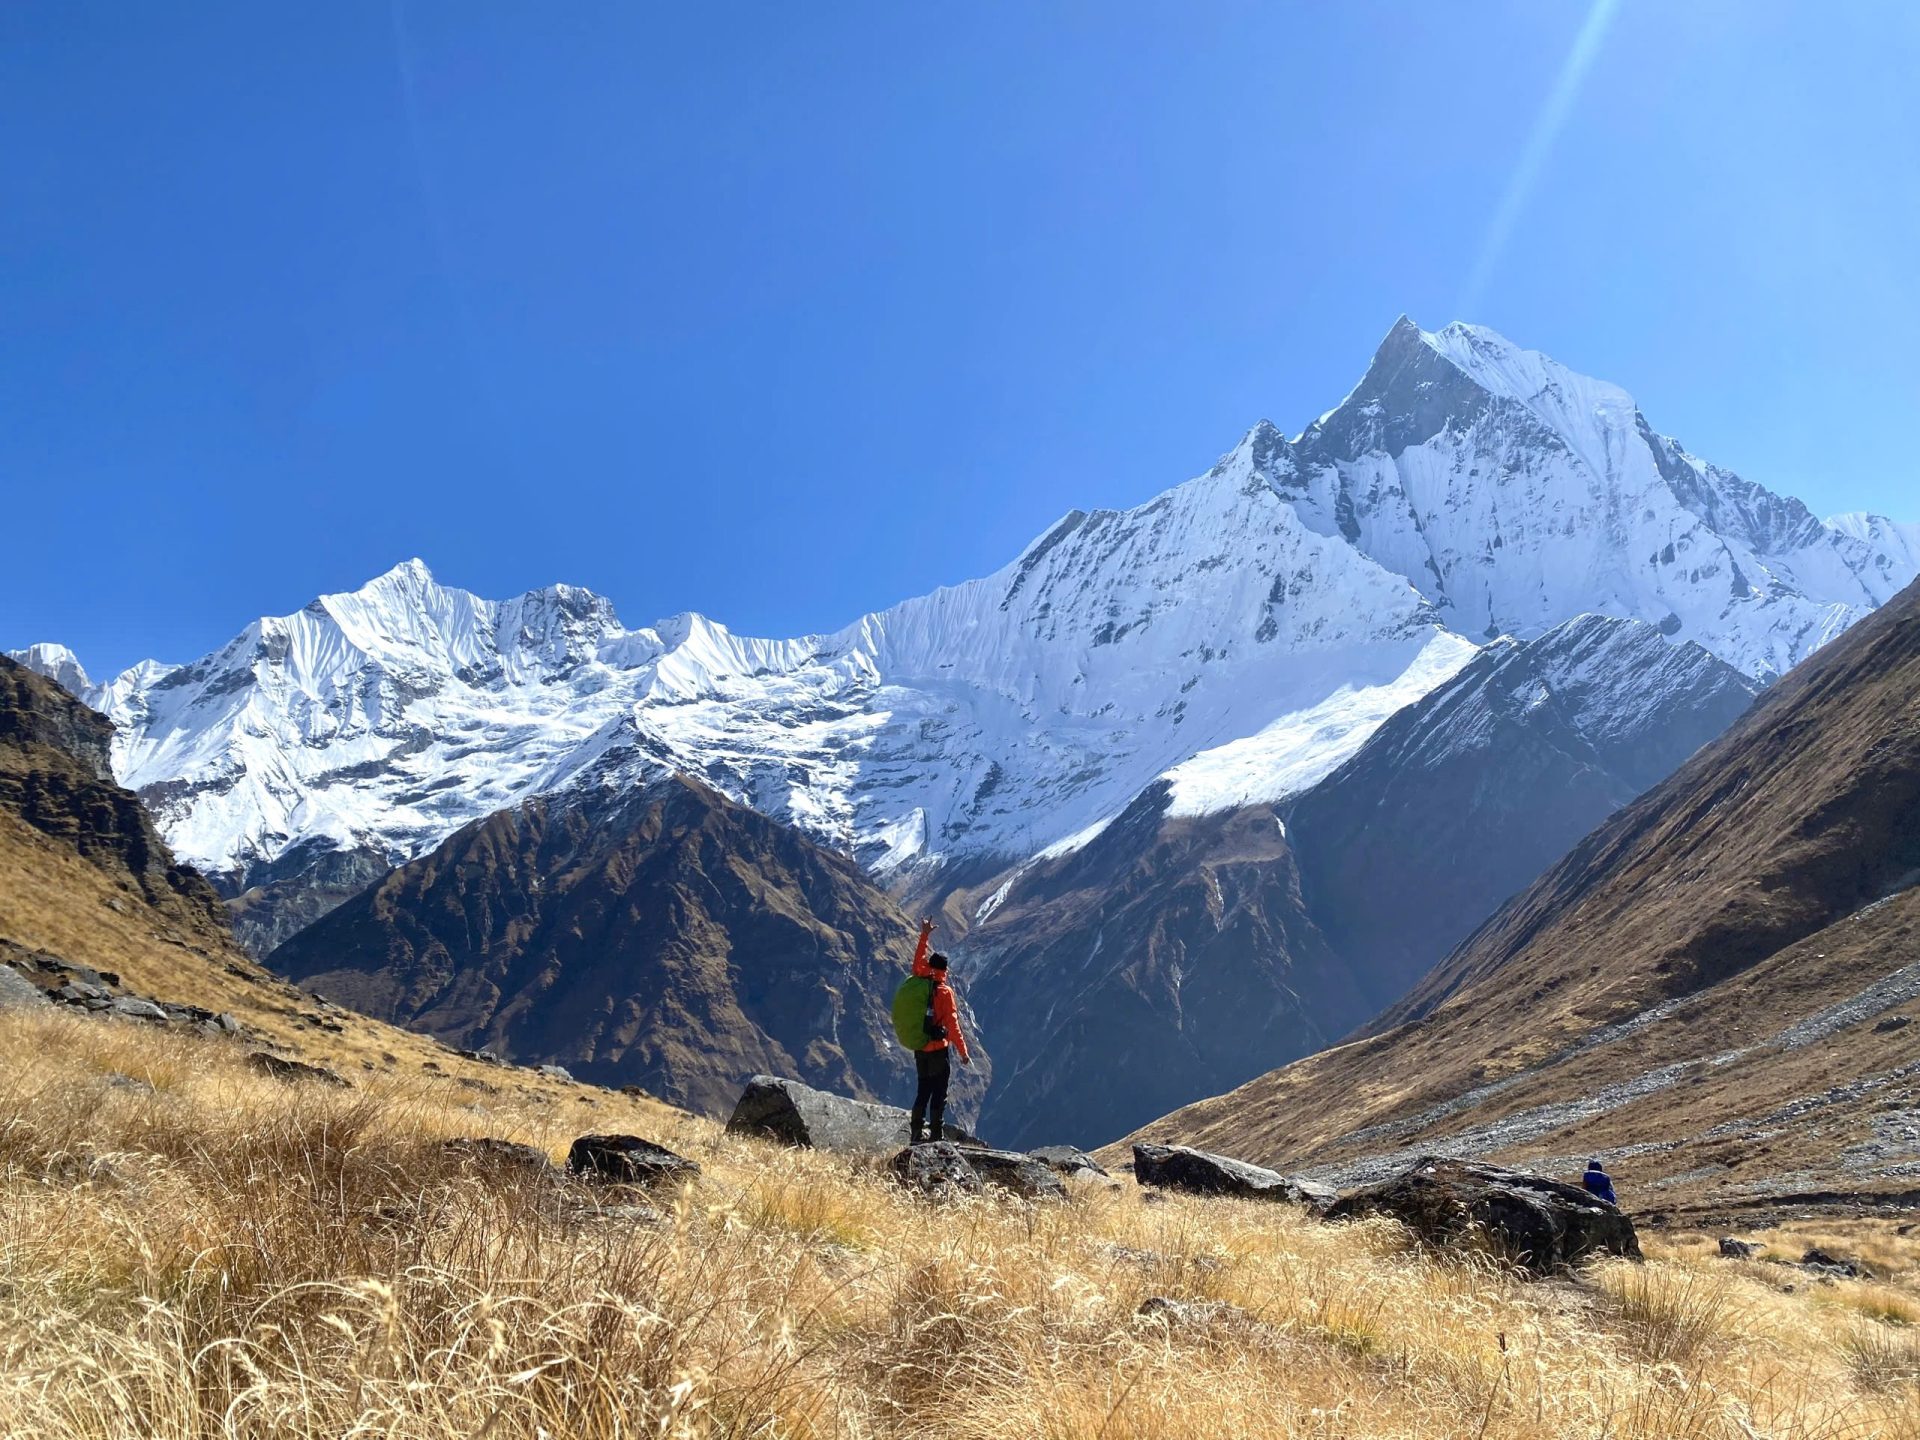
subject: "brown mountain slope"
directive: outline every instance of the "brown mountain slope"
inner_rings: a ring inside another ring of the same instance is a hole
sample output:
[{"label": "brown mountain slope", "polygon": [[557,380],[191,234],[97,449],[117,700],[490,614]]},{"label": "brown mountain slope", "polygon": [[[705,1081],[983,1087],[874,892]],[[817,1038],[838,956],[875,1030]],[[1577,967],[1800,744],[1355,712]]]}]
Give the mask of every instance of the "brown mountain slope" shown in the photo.
[{"label": "brown mountain slope", "polygon": [[115,975],[127,992],[235,1016],[247,1035],[243,1042],[332,1067],[358,1083],[385,1083],[393,1077],[434,1086],[462,1083],[464,1096],[512,1091],[535,1104],[566,1107],[582,1129],[605,1128],[615,1115],[628,1115],[635,1126],[658,1121],[665,1107],[463,1060],[431,1041],[363,1016],[318,1005],[311,996],[272,976],[238,948],[227,929],[225,908],[204,878],[175,862],[137,797],[112,782],[106,766],[111,723],[50,681],[0,656],[0,959],[49,984],[34,962],[41,956]]},{"label": "brown mountain slope", "polygon": [[580,1077],[608,1083],[632,1082],[711,1114],[726,1110],[755,1071],[787,1074],[844,1094],[897,1101],[912,1096],[911,1058],[894,1040],[887,1015],[893,988],[905,974],[913,926],[850,860],[690,779],[674,778],[640,791],[598,791],[537,799],[477,822],[328,914],[271,954],[272,967],[357,1008],[465,1046],[486,1047],[510,1059],[560,1062]]},{"label": "brown mountain slope", "polygon": [[[114,783],[109,762],[113,725],[53,682],[0,656],[0,815],[44,837],[59,850],[77,855],[129,894],[124,904],[137,902],[194,944],[217,947],[230,943],[225,909],[211,886],[197,872],[176,864],[137,798]],[[26,894],[24,874],[8,910],[23,906]],[[29,843],[22,833],[15,843]]]},{"label": "brown mountain slope", "polygon": [[1407,1150],[1453,1150],[1560,1166],[1587,1149],[1626,1155],[1626,1175],[1677,1206],[1714,1207],[1783,1193],[1920,1191],[1920,1127],[1912,1020],[1920,1006],[1920,585],[1793,671],[1724,737],[1592,834],[1471,937],[1369,1035],[1167,1116],[1140,1134],[1178,1137],[1278,1163],[1356,1174]]}]

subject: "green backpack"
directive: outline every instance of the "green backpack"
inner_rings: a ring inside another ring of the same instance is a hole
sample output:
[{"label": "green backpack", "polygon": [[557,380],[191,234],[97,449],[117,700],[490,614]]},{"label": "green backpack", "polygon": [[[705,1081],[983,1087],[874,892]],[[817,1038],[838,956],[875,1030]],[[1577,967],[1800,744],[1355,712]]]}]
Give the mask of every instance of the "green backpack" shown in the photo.
[{"label": "green backpack", "polygon": [[899,986],[893,998],[891,1009],[892,1022],[899,1042],[909,1050],[918,1051],[931,1041],[945,1037],[944,1027],[940,1026],[933,1016],[934,980],[929,977],[910,977]]}]

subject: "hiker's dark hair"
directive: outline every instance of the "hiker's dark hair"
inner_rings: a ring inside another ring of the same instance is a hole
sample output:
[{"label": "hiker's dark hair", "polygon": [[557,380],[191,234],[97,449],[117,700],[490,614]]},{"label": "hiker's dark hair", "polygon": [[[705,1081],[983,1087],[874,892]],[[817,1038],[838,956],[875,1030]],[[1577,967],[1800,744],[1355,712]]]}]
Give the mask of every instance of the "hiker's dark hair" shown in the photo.
[{"label": "hiker's dark hair", "polygon": [[945,954],[936,952],[929,957],[928,964],[934,971],[946,971],[949,966],[949,960]]}]

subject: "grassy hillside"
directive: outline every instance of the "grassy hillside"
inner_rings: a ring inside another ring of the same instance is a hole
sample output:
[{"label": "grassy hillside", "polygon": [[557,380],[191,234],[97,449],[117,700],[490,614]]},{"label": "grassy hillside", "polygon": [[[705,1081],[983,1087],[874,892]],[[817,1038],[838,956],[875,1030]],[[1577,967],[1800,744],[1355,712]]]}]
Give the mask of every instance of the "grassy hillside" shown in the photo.
[{"label": "grassy hillside", "polygon": [[[1329,1227],[1289,1208],[1175,1198],[1148,1204],[1130,1182],[1081,1188],[1065,1207],[976,1200],[941,1209],[907,1198],[866,1164],[729,1138],[710,1122],[583,1091],[570,1100],[398,1070],[346,1091],[274,1083],[244,1068],[240,1045],[64,1012],[0,1013],[0,1432],[14,1440],[383,1437],[941,1437],[1175,1440],[1236,1436],[1417,1437],[1920,1437],[1920,1238],[1886,1229],[1769,1237],[1793,1257],[1813,1239],[1864,1254],[1885,1272],[1881,1282],[1818,1281],[1796,1268],[1714,1259],[1704,1235],[1656,1240],[1650,1264],[1603,1266],[1574,1281],[1526,1284],[1482,1261],[1416,1256],[1393,1224]],[[488,1135],[529,1142],[556,1156],[583,1129],[636,1128],[702,1162],[706,1173],[678,1196],[598,1196],[474,1173],[438,1148],[446,1137]],[[1134,1314],[1152,1295],[1243,1307],[1172,1325]]]}]

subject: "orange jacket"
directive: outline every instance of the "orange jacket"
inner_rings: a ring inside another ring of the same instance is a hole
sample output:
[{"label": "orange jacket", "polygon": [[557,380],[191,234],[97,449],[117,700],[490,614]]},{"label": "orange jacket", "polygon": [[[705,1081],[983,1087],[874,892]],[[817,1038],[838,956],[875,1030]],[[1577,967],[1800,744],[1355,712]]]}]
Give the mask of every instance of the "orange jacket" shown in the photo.
[{"label": "orange jacket", "polygon": [[950,1041],[964,1062],[970,1064],[970,1054],[958,1017],[954,992],[943,976],[934,971],[929,962],[932,921],[923,923],[913,961],[912,974],[917,978],[934,979],[933,1012],[935,1020],[944,1027],[949,1038],[930,1042],[921,1048],[926,1051],[936,1051],[948,1048]]}]

